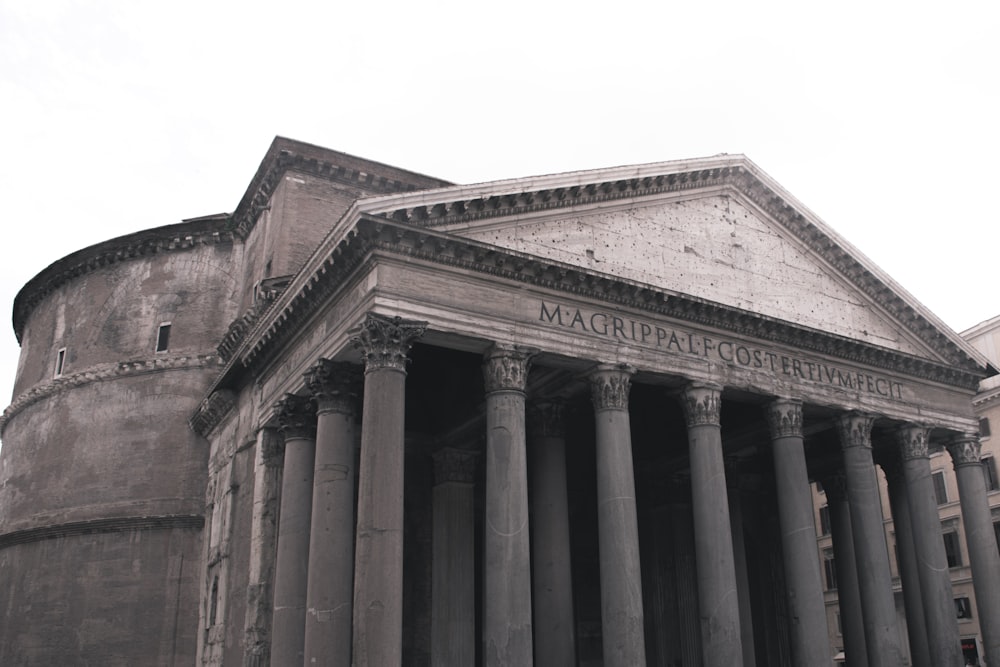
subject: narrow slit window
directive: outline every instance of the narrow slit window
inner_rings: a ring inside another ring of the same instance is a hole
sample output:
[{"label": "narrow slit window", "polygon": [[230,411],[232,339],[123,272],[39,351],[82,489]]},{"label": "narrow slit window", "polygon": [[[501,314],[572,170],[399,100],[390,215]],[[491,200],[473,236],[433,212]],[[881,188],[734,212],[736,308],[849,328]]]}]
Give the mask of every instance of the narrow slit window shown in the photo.
[{"label": "narrow slit window", "polygon": [[161,323],[158,329],[155,352],[163,352],[168,351],[171,326],[171,323]]},{"label": "narrow slit window", "polygon": [[59,377],[62,375],[64,367],[65,359],[66,348],[60,348],[57,352],[54,377]]}]

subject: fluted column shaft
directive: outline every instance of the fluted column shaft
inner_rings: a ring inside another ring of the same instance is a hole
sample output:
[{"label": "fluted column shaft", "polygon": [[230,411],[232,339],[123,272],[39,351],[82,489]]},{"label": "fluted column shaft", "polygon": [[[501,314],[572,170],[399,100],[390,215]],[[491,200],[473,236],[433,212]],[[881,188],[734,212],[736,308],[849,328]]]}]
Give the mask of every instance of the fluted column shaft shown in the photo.
[{"label": "fluted column shaft", "polygon": [[526,462],[525,392],[531,354],[524,350],[497,345],[486,356],[483,368],[486,392],[486,423],[484,561],[484,663],[489,667],[531,666],[533,660],[527,467]]},{"label": "fluted column shaft", "polygon": [[970,435],[957,438],[947,445],[952,458],[958,482],[962,516],[972,572],[975,595],[986,660],[989,665],[1000,665],[1000,571],[1000,560],[992,524],[981,460],[981,447],[977,436]]},{"label": "fluted column shaft", "polygon": [[898,560],[907,625],[907,635],[913,667],[935,667],[930,661],[930,652],[918,568],[908,496],[901,461],[898,455],[879,461],[886,476],[896,541]]},{"label": "fluted column shaft", "polygon": [[846,477],[843,472],[837,472],[823,478],[822,482],[826,493],[831,522],[832,543],[836,569],[838,604],[840,612],[845,654],[848,664],[852,667],[868,667],[868,663],[863,615],[854,545],[854,536],[849,505],[847,499],[847,488]]},{"label": "fluted column shaft", "polygon": [[539,665],[575,665],[575,627],[573,609],[571,555],[566,470],[564,405],[556,401],[537,401],[528,411],[528,448],[532,513],[531,547],[532,557],[532,591],[535,663]]},{"label": "fluted column shaft", "polygon": [[354,557],[355,423],[356,403],[361,381],[359,366],[322,359],[306,375],[307,385],[317,401],[317,428],[314,470],[305,633],[304,665],[349,665],[351,649]]},{"label": "fluted column shaft", "polygon": [[434,453],[434,465],[432,563],[431,622],[431,666],[436,667],[462,667],[475,664],[475,561],[474,492],[475,452],[447,448]]},{"label": "fluted column shaft", "polygon": [[721,386],[705,383],[692,383],[683,390],[682,399],[688,430],[698,589],[703,652],[704,667],[730,667],[743,664],[737,584],[727,494],[720,425]]},{"label": "fluted column shaft", "polygon": [[767,413],[772,441],[772,450],[781,529],[793,660],[794,664],[804,667],[815,665],[829,667],[832,663],[821,577],[816,556],[816,545],[811,494],[806,464],[802,431],[802,407],[800,401],[775,400],[768,406]]},{"label": "fluted column shaft", "polygon": [[311,399],[289,394],[277,405],[279,428],[284,437],[284,465],[278,529],[273,603],[271,665],[297,665],[303,662],[305,619],[315,443],[315,405]]},{"label": "fluted column shaft", "polygon": [[946,557],[930,468],[928,445],[928,429],[916,426],[906,426],[896,433],[908,499],[911,527],[930,655],[930,663],[936,667],[961,666],[964,662],[961,650],[949,570]]},{"label": "fluted column shaft", "polygon": [[355,579],[353,613],[353,664],[358,667],[391,667],[402,663],[403,521],[405,384],[407,356],[412,342],[425,332],[425,324],[369,314],[353,341],[363,352],[365,367],[355,560]]},{"label": "fluted column shaft", "polygon": [[854,547],[863,613],[868,662],[871,667],[899,667],[905,660],[900,644],[892,588],[892,581],[884,532],[880,495],[873,459],[870,434],[874,417],[858,413],[849,413],[841,417],[837,423],[840,436],[846,479],[847,493],[854,536]]},{"label": "fluted column shaft", "polygon": [[645,664],[645,651],[638,529],[628,401],[632,369],[623,365],[602,365],[590,374],[591,393],[595,414],[596,429],[597,497],[602,613],[602,634],[604,665],[611,667],[625,667]]}]

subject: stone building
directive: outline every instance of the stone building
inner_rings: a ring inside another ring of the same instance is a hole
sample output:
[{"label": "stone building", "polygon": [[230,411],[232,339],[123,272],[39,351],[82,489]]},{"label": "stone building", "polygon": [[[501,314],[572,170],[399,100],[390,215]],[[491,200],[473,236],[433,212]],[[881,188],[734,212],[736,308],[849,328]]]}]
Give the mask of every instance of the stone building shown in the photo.
[{"label": "stone building", "polygon": [[874,463],[898,459],[919,591],[916,596],[933,665],[961,664],[959,634],[930,473],[930,451],[943,446],[955,460],[965,533],[980,536],[967,546],[986,655],[1000,664],[1000,595],[979,592],[1000,580],[1000,566],[981,468],[973,396],[995,367],[744,156],[723,156],[461,186],[280,137],[273,143],[234,213],[200,218],[107,241],[59,260],[24,286],[14,305],[14,328],[23,349],[12,403],[4,413],[0,487],[0,664],[415,665],[832,665],[821,564],[817,557],[810,482],[839,495],[830,512],[841,587],[841,608],[851,610],[850,664],[902,665],[906,639],[896,612]]}]

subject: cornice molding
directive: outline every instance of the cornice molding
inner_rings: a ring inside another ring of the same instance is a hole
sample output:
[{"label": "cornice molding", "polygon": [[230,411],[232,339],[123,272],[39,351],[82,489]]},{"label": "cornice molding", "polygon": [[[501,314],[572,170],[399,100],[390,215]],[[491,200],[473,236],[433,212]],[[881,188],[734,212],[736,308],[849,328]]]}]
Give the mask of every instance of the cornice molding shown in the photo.
[{"label": "cornice molding", "polygon": [[[262,212],[269,209],[271,198],[286,172],[294,171],[318,178],[360,188],[377,195],[382,195],[416,191],[423,188],[415,184],[371,173],[379,167],[394,171],[400,170],[358,158],[333,161],[337,157],[350,157],[333,151],[307,147],[327,155],[332,159],[321,159],[290,147],[278,150],[273,159],[266,158],[252,184],[231,219],[229,228],[238,239],[245,240],[256,224]],[[448,183],[442,180],[411,174],[418,180],[428,181],[426,187],[439,187]],[[346,166],[337,162],[359,162],[370,165],[368,169]],[[289,145],[293,142],[282,141]],[[303,143],[300,148],[307,148]]]},{"label": "cornice molding", "polygon": [[363,216],[308,276],[298,276],[292,287],[299,287],[283,294],[246,339],[240,360],[248,368],[265,362],[325,300],[341,287],[349,274],[379,251],[472,271],[600,301],[677,320],[724,330],[738,335],[764,340],[948,385],[974,390],[986,372],[965,356],[963,365],[949,365],[857,341],[849,338],[784,322],[754,313],[686,295],[672,293],[651,286],[428,229]]},{"label": "cornice molding", "polygon": [[78,277],[120,262],[171,252],[190,250],[199,246],[231,242],[234,236],[226,229],[228,214],[196,219],[182,223],[144,231],[102,242],[75,252],[57,261],[32,278],[20,291],[15,298],[13,310],[13,325],[17,341],[21,343],[25,325],[31,312],[43,299],[63,285]]},{"label": "cornice molding", "polygon": [[0,535],[0,550],[15,545],[30,543],[48,539],[71,537],[90,534],[120,532],[137,530],[202,529],[204,525],[204,517],[200,515],[164,515],[156,516],[106,518],[64,523],[17,530]]},{"label": "cornice molding", "polygon": [[222,421],[236,403],[237,397],[235,392],[223,389],[214,392],[202,401],[194,415],[189,421],[191,428],[202,437],[207,437]]},{"label": "cornice molding", "polygon": [[18,396],[4,411],[0,419],[0,434],[12,418],[30,405],[63,391],[93,383],[116,379],[123,377],[178,370],[194,370],[219,366],[219,358],[214,355],[176,355],[172,356],[160,356],[149,359],[125,361],[116,363],[94,366],[76,373],[51,380],[35,386]]}]

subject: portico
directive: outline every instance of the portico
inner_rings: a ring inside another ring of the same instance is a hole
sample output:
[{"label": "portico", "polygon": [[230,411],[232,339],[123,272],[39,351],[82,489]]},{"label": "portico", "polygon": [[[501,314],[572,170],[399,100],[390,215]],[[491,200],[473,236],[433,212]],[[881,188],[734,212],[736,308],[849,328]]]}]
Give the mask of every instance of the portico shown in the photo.
[{"label": "portico", "polygon": [[[348,212],[241,344],[238,363],[254,373],[259,428],[281,426],[270,406],[312,400],[318,409],[307,437],[286,428],[285,469],[307,471],[315,489],[282,499],[275,582],[287,581],[288,562],[308,562],[309,572],[295,575],[307,608],[274,627],[273,647],[297,646],[300,653],[344,661],[349,627],[352,664],[613,665],[833,665],[809,500],[813,481],[841,479],[834,540],[844,571],[841,609],[850,664],[898,665],[909,639],[897,624],[875,474],[886,453],[901,458],[911,540],[926,565],[940,557],[940,535],[923,504],[925,448],[951,445],[974,429],[970,398],[982,373],[972,355],[819,222],[763,195],[770,182],[731,165],[696,172],[686,187],[651,173],[628,179],[602,173],[599,184],[503,183],[487,194],[460,187],[367,200]],[[924,564],[907,578],[934,654],[950,665],[961,653],[946,580]],[[287,510],[312,529],[308,539],[283,537]],[[999,566],[983,540],[975,557],[986,571]],[[674,226],[677,238],[643,236],[657,223]],[[327,647],[320,641],[327,619],[343,639]],[[1000,623],[986,607],[979,611],[985,628]],[[980,491],[970,480],[962,493],[978,504]],[[275,592],[275,619],[290,617]],[[356,472],[356,487],[342,484],[341,471]],[[353,581],[349,617],[342,589]],[[682,218],[694,206],[697,221]]]}]

